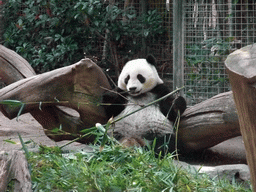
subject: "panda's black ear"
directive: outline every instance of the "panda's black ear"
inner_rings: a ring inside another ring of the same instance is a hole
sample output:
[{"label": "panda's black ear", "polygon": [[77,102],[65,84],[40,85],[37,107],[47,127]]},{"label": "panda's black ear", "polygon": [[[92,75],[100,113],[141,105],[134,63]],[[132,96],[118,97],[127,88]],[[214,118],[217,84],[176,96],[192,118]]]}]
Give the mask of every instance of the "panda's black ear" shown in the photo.
[{"label": "panda's black ear", "polygon": [[154,56],[150,54],[148,56],[147,54],[146,60],[147,62],[153,65],[156,65],[156,60]]}]

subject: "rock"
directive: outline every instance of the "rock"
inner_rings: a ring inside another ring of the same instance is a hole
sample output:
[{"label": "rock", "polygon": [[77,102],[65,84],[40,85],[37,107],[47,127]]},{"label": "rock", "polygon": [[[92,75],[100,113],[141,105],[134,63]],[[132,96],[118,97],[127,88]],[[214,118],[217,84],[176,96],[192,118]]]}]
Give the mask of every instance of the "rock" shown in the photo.
[{"label": "rock", "polygon": [[217,166],[210,166],[190,165],[190,164],[180,161],[176,161],[176,160],[174,161],[176,165],[186,169],[193,173],[197,172],[198,173],[203,173],[207,174],[210,178],[215,179],[225,179],[231,182],[232,182],[234,178],[236,181],[240,183],[240,182],[249,181],[250,179],[250,175],[249,166],[244,164],[223,165]]},{"label": "rock", "polygon": [[214,167],[208,166],[199,167],[201,166],[194,166],[199,169],[199,173],[206,173],[211,178],[216,178],[216,177],[220,178],[224,178],[230,181],[232,181],[234,177],[238,182],[242,181],[246,181],[250,180],[250,173],[248,165],[242,164],[237,164],[233,165],[229,165],[215,166]]}]

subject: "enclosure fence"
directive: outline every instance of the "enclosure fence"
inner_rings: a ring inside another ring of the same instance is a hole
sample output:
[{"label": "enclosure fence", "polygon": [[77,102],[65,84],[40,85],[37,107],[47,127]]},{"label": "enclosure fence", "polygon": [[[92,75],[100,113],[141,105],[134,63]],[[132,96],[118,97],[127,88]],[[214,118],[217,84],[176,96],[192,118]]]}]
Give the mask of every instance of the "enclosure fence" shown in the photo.
[{"label": "enclosure fence", "polygon": [[185,50],[184,54],[185,68],[184,74],[185,80],[185,91],[188,102],[191,105],[198,103],[220,93],[225,92],[230,90],[227,73],[225,71],[224,62],[228,54],[244,46],[255,43],[255,32],[256,18],[255,1],[231,0],[194,0],[196,1],[187,0],[184,6],[184,26],[185,30],[184,35],[184,42]]}]

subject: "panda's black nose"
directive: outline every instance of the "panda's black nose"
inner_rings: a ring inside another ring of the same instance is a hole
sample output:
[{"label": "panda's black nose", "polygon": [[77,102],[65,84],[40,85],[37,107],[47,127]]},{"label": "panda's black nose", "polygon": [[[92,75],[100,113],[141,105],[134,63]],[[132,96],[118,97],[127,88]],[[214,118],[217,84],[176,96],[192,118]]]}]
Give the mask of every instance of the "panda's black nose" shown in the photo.
[{"label": "panda's black nose", "polygon": [[131,87],[130,86],[129,91],[134,91],[138,88],[136,87]]}]

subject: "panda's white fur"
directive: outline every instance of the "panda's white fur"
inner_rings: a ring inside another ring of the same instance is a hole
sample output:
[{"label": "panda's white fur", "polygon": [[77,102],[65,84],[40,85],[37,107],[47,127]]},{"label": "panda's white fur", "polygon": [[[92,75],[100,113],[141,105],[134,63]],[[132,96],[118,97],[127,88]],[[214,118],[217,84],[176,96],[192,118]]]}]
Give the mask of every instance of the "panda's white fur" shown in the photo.
[{"label": "panda's white fur", "polygon": [[[115,131],[120,132],[124,138],[129,138],[132,131],[132,133],[136,134],[132,136],[141,135],[142,131],[149,130],[152,138],[149,139],[151,140],[159,134],[160,132],[162,135],[171,134],[173,133],[173,123],[161,112],[159,108],[159,104],[154,104],[139,111],[115,123],[114,127]],[[114,118],[115,120],[125,116],[147,104],[152,102],[156,99],[156,95],[150,92],[148,92],[139,97],[127,96],[128,101],[127,105],[123,111],[119,115]],[[143,138],[148,140],[149,143],[148,138]],[[130,144],[125,144],[128,145]]]},{"label": "panda's white fur", "polygon": [[[123,90],[126,91],[131,91],[130,88],[136,88],[135,92],[130,92],[131,95],[136,96],[149,91],[154,88],[157,84],[161,84],[164,82],[160,78],[154,65],[148,63],[146,59],[136,59],[128,62],[127,62],[122,71],[118,79],[118,87]],[[140,74],[146,78],[146,79],[145,83],[141,83],[138,79],[137,76]],[[128,84],[125,84],[124,80],[125,80],[129,74],[129,79]]]}]

